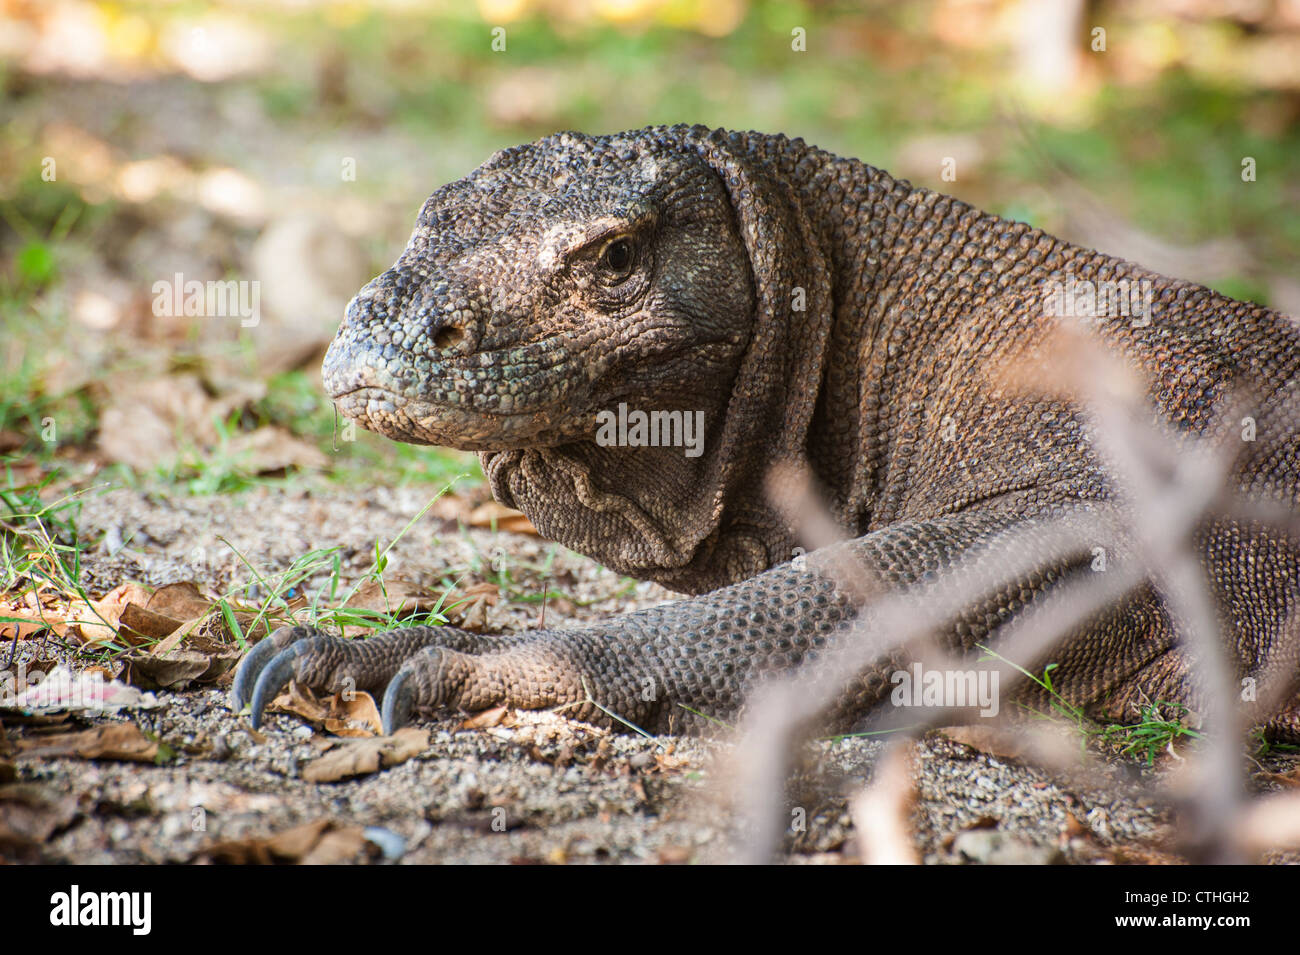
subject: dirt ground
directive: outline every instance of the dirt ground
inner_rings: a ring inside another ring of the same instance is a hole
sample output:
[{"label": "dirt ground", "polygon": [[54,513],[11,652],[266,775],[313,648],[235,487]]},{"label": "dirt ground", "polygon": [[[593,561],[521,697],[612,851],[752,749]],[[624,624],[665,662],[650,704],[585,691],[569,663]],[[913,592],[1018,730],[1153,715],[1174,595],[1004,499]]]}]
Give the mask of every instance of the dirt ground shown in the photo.
[{"label": "dirt ground", "polygon": [[[748,829],[737,813],[728,760],[735,744],[725,739],[649,738],[599,729],[550,713],[509,713],[485,728],[465,729],[463,715],[420,724],[429,734],[409,759],[387,769],[336,782],[308,782],[303,769],[340,744],[294,715],[272,715],[259,733],[230,711],[226,685],[157,693],[158,707],[75,721],[89,726],[133,722],[165,743],[174,756],[164,764],[42,755],[23,750],[9,756],[12,780],[0,789],[0,818],[10,830],[0,852],[13,860],[112,864],[252,860],[428,863],[507,862],[545,863],[720,862],[736,857]],[[938,735],[918,741],[906,824],[918,858],[928,863],[1015,862],[1173,862],[1173,813],[1152,793],[1165,769],[1148,770],[1133,759],[1110,759],[1095,773],[1052,772]],[[87,584],[97,590],[130,578],[154,587],[187,579],[219,592],[245,576],[237,559],[216,540],[225,536],[254,566],[275,570],[311,548],[342,545],[345,571],[361,572],[373,555],[374,540],[390,541],[427,499],[427,489],[377,489],[362,493],[324,490],[257,489],[238,496],[161,498],[126,489],[87,498],[79,524],[87,535],[103,534],[114,555],[100,545],[85,553]],[[871,779],[884,743],[857,738],[807,744],[784,793],[773,793],[766,808],[791,820],[782,851],[790,862],[845,862],[861,857],[848,803]],[[393,565],[427,586],[487,555],[506,553],[523,590],[530,568],[551,545],[532,536],[458,527],[453,521],[427,516],[392,549]],[[655,585],[629,583],[583,557],[560,549],[549,572],[571,598],[548,606],[546,625],[589,625],[604,616],[676,598]],[[538,606],[505,599],[486,609],[486,630],[526,629],[537,624]],[[27,639],[16,644],[16,660],[46,665],[62,653],[52,643]],[[1275,788],[1262,773],[1295,773],[1300,759],[1280,755],[1253,767],[1259,788]],[[8,747],[41,734],[40,725],[5,720]]]}]

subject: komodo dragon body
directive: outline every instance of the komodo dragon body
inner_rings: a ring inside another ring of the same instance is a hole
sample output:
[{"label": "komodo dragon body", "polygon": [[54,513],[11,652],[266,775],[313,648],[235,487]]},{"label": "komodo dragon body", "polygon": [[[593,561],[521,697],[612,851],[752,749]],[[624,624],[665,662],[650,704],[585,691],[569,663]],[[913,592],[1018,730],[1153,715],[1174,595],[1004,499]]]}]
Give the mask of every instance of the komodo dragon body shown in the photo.
[{"label": "komodo dragon body", "polygon": [[[1290,317],[1059,239],[786,137],[674,125],[598,137],[566,132],[502,152],[427,200],[401,258],[357,294],[324,361],[324,383],[345,415],[396,440],[476,450],[496,500],[525,512],[541,533],[624,573],[696,596],[579,629],[482,636],[447,627],[414,627],[350,642],[306,628],[283,628],[252,650],[236,676],[235,708],[251,702],[254,720],[291,677],[325,690],[346,685],[383,692],[387,731],[418,710],[564,706],[574,716],[608,723],[608,713],[649,730],[672,731],[735,715],[757,683],[821,656],[861,613],[861,596],[816,558],[847,555],[875,591],[941,583],[1010,535],[1069,515],[1089,522],[1123,498],[1080,401],[1013,385],[1027,352],[1061,324],[1043,304],[1051,288],[1142,289],[1138,308],[1091,322],[1097,339],[1140,376],[1150,419],[1176,440],[1233,443],[1228,489],[1294,513],[1300,489],[1300,324]],[[1297,738],[1295,618],[1300,596],[1300,550],[1290,532],[1253,517],[1206,517],[1193,535],[1235,678],[1283,686],[1269,712],[1251,716],[1278,738]],[[1076,627],[1051,655],[1057,692],[1100,717],[1127,716],[1142,700],[1196,703],[1200,685],[1165,597],[1148,581]],[[970,655],[1057,588],[1097,568],[1090,549],[1025,573],[969,601],[937,635],[949,651]],[[769,480],[777,463],[810,473],[843,542],[796,560],[800,541]],[[669,412],[703,424],[701,454],[666,441],[600,440],[600,427],[620,412]],[[837,712],[856,719],[888,702],[898,654],[871,663]],[[1252,434],[1242,441],[1233,429],[1248,417]]]}]

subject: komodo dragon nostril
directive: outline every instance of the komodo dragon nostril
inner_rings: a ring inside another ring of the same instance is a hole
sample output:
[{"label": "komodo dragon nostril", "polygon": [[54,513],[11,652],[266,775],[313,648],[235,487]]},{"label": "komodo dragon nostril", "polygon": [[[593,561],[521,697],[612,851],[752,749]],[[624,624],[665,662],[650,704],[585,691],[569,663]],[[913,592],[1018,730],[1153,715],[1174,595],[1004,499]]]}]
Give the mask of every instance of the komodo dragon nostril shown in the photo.
[{"label": "komodo dragon nostril", "polygon": [[449,325],[441,328],[434,334],[434,344],[440,350],[446,351],[454,348],[464,341],[466,334],[465,330],[459,326]]}]

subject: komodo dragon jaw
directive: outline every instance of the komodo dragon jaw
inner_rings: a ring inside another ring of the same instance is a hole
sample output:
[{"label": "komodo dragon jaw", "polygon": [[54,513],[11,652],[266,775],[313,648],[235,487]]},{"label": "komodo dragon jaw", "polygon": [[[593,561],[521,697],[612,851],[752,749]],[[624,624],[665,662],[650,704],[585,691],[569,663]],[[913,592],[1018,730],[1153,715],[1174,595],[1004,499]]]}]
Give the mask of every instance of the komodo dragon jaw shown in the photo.
[{"label": "komodo dragon jaw", "polygon": [[[260,722],[264,706],[291,677],[326,691],[346,686],[381,692],[386,731],[420,710],[563,706],[576,717],[667,732],[733,718],[758,681],[821,656],[859,619],[859,596],[825,568],[848,560],[875,589],[907,591],[965,577],[1063,519],[1087,531],[1129,499],[1093,447],[1089,415],[1074,401],[1012,388],[1030,346],[1050,338],[1061,314],[1045,307],[1048,288],[1107,281],[1141,289],[1141,310],[1093,322],[1097,342],[1135,372],[1160,431],[1188,441],[1224,434],[1223,411],[1246,400],[1252,438],[1234,449],[1229,491],[1300,506],[1300,323],[1280,314],[1067,242],[786,137],[676,125],[595,138],[566,132],[498,154],[466,178],[438,189],[423,208],[406,252],[355,299],[325,362],[326,385],[347,415],[393,438],[477,448],[496,498],[523,509],[543,533],[624,572],[700,596],[618,617],[592,629],[487,636],[441,627],[408,628],[353,642],[305,628],[281,629],[249,652],[236,677],[232,701]],[[1273,709],[1243,714],[1277,739],[1300,740],[1295,692],[1300,550],[1294,538],[1252,519],[1210,515],[1194,539],[1235,677],[1275,688]],[[1048,660],[1015,660],[1028,668],[1054,662],[1054,692],[1096,716],[1126,716],[1142,699],[1184,704],[1203,713],[1175,619],[1156,586],[1142,585],[1068,636]],[[965,604],[937,635],[943,651],[971,657],[1091,572],[1087,548],[1058,556]],[[595,414],[623,400],[643,408],[698,408],[708,417],[706,452],[696,459],[666,447],[605,447],[591,440]],[[796,539],[764,483],[776,467],[807,466],[847,542],[794,562]],[[851,699],[826,701],[839,720],[864,718],[889,701],[890,675],[909,663],[905,648],[885,654],[856,676]]]}]

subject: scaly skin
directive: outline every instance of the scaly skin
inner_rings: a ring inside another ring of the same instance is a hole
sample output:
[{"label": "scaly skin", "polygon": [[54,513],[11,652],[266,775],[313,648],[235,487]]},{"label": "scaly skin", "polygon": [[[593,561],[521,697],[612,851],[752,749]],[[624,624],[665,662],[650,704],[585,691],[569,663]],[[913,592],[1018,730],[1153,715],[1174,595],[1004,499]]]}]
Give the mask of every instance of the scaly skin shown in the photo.
[{"label": "scaly skin", "polygon": [[[423,206],[407,250],[355,298],[324,363],[324,382],[345,415],[396,440],[477,450],[497,500],[524,511],[541,532],[619,571],[700,596],[586,629],[489,638],[446,628],[414,628],[351,643],[301,630],[281,631],[242,664],[233,693],[237,708],[252,700],[254,714],[292,676],[328,691],[351,679],[358,688],[382,692],[389,730],[417,709],[566,706],[575,717],[607,721],[592,701],[651,731],[692,727],[692,710],[728,720],[765,675],[792,670],[830,642],[859,606],[827,566],[845,553],[859,562],[867,589],[891,590],[951,578],[1013,534],[1043,534],[1052,519],[1088,520],[1125,500],[1094,448],[1079,405],[1010,386],[1031,346],[1049,341],[1056,323],[1043,312],[1049,281],[1142,279],[1153,293],[1147,322],[1118,316],[1096,322],[1099,340],[1142,376],[1155,417],[1178,440],[1222,436],[1229,403],[1243,402],[1258,431],[1236,454],[1231,488],[1284,509],[1300,505],[1297,375],[1300,370],[1300,324],[1291,318],[1075,245],[784,137],[675,126],[595,138],[568,132],[499,153],[465,179],[441,187]],[[1219,518],[1195,534],[1238,676],[1295,681],[1294,633],[1286,627],[1300,600],[1300,548],[1275,528]],[[1197,703],[1197,683],[1155,588],[1142,586],[1079,629],[1052,656],[1060,692],[1100,716],[1126,716],[1143,698]],[[1084,548],[971,602],[939,636],[954,651],[997,640],[998,628],[1089,567]],[[847,542],[791,563],[798,541],[763,484],[774,464],[807,464]],[[623,403],[637,410],[704,412],[704,454],[691,458],[679,447],[600,446],[596,415]],[[909,658],[901,648],[871,665],[835,712],[846,720],[866,715],[889,693],[888,673]],[[1277,738],[1300,738],[1294,701],[1279,714],[1255,714]]]}]

